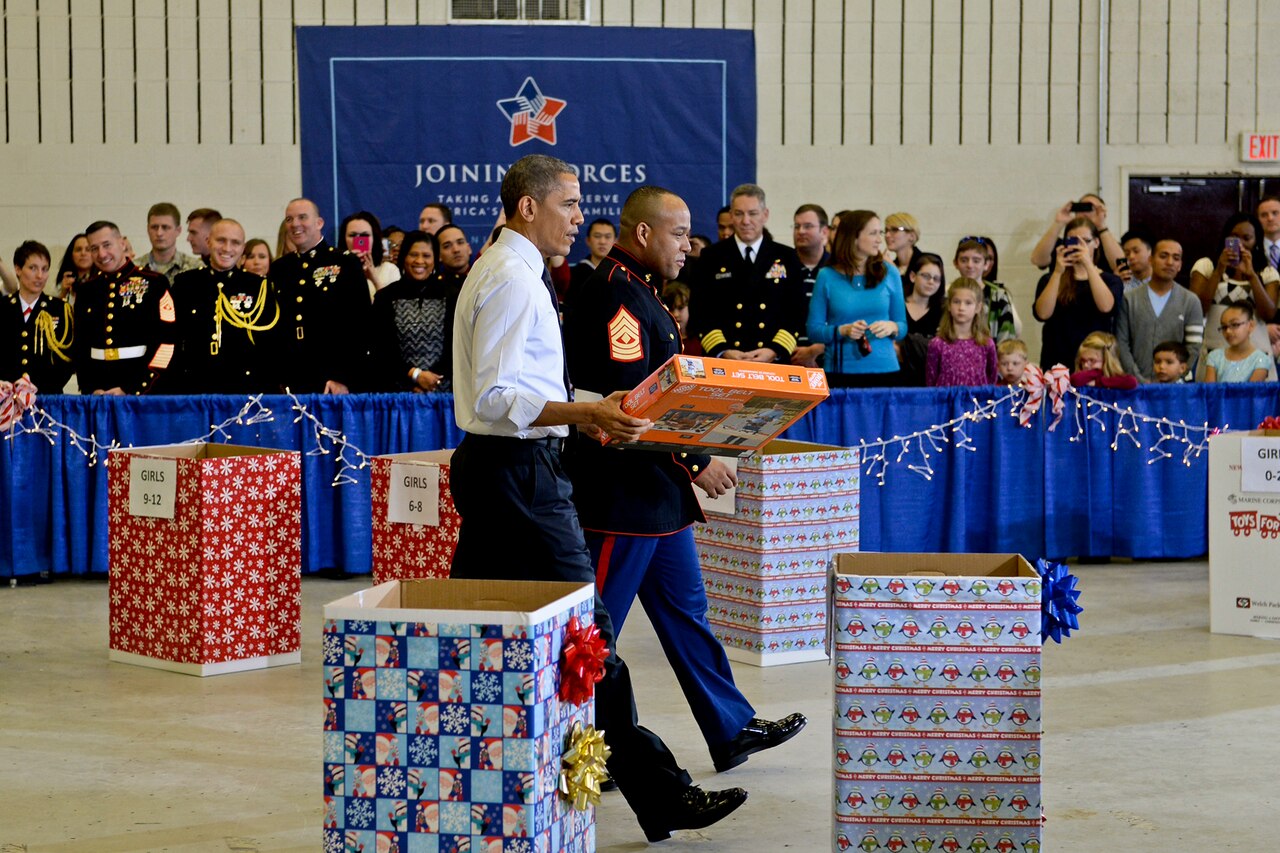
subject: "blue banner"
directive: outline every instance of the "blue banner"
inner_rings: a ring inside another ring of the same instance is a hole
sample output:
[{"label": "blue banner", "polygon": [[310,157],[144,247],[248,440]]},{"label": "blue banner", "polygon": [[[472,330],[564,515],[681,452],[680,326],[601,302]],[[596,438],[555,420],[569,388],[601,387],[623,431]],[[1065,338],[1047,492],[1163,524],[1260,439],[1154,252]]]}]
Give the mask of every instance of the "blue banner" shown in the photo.
[{"label": "blue banner", "polygon": [[[665,186],[685,198],[694,216],[694,231],[715,235],[713,219],[735,185],[756,178],[756,125],[754,38],[750,31],[559,26],[445,26],[439,27],[301,27],[297,30],[303,194],[317,202],[332,240],[342,216],[364,208],[403,228],[416,227],[420,210],[431,201],[447,204],[475,247],[483,243],[502,209],[498,190],[508,165],[528,153],[546,153],[572,163],[578,170],[586,222],[602,217],[616,223],[627,194],[644,183]],[[580,239],[574,257],[586,254]]]}]

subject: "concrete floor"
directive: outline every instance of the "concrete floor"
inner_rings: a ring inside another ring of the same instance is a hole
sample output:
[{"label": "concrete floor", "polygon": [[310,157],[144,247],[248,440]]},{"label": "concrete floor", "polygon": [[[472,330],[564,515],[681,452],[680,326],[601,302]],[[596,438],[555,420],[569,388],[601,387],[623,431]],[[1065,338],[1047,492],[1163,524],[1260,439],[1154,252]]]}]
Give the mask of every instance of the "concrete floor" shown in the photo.
[{"label": "concrete floor", "polygon": [[[0,592],[0,853],[175,851],[186,853],[319,850],[321,814],[321,680],[318,654],[321,605],[368,584],[311,579],[304,582],[304,664],[204,679],[107,662],[106,583],[99,581],[62,581]],[[1209,634],[1206,562],[1080,567],[1084,629],[1063,646],[1045,652],[1044,799],[1048,811],[1045,851],[1270,850],[1280,821],[1280,647],[1271,641]],[[636,610],[621,646],[636,678],[643,722],[663,735],[697,780],[709,786],[742,785],[752,797],[733,817],[705,831],[680,833],[657,849],[700,851],[829,851],[831,671],[824,662],[763,669],[735,663],[738,683],[765,717],[801,710],[810,716],[809,728],[790,744],[718,778],[649,626]],[[619,794],[610,794],[598,810],[599,850],[620,853],[648,848]]]}]

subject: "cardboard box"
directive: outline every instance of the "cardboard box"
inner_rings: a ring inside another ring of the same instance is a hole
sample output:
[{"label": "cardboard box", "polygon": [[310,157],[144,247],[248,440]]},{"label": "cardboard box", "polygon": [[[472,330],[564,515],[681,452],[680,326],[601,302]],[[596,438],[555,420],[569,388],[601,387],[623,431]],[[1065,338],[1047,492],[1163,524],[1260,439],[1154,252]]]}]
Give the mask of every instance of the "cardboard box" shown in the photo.
[{"label": "cardboard box", "polygon": [[630,447],[671,451],[673,445],[706,453],[731,456],[749,456],[830,395],[825,375],[821,369],[713,358],[676,355],[627,395],[621,408],[630,414],[654,420],[654,426]]},{"label": "cardboard box", "polygon": [[942,850],[1041,850],[1043,836],[1041,810],[1040,577],[1021,556],[1006,554],[860,554],[839,554],[834,558],[835,681],[833,849]]},{"label": "cardboard box", "polygon": [[1275,571],[1280,550],[1280,431],[1256,431],[1215,434],[1209,440],[1208,526],[1210,585],[1210,626],[1211,632],[1273,638],[1280,637],[1280,574]]},{"label": "cardboard box", "polygon": [[450,463],[453,449],[395,454],[373,457],[371,471],[372,537],[372,571],[375,585],[398,579],[448,577],[460,527],[460,518],[455,509],[449,485]]},{"label": "cardboard box", "polygon": [[109,553],[109,656],[111,660],[205,676],[300,662],[301,470],[299,452],[209,443],[114,449],[108,457]]},{"label": "cardboard box", "polygon": [[738,483],[731,496],[702,502],[708,520],[694,529],[709,605],[708,619],[731,659],[763,666],[825,659],[826,614],[831,555],[857,549],[859,538],[859,470],[857,450],[802,442],[773,440],[753,456],[736,461]]},{"label": "cardboard box", "polygon": [[574,724],[593,725],[594,702],[576,705],[559,701],[559,657],[566,624],[574,614],[586,625],[593,621],[594,587],[572,583],[420,579],[388,582],[332,602],[324,608],[324,849],[445,853],[450,850],[590,853],[595,849],[594,809],[577,812],[557,795],[563,745]]}]

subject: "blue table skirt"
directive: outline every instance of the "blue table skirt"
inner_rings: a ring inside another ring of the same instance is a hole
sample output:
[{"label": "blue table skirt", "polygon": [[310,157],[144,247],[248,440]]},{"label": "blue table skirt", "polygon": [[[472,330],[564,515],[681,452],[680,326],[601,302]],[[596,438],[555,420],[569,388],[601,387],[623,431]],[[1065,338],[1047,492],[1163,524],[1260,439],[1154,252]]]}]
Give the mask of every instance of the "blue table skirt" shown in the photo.
[{"label": "blue table skirt", "polygon": [[[1147,464],[1158,433],[1154,426],[1140,426],[1138,447],[1124,437],[1113,452],[1118,415],[1101,414],[1077,441],[1073,401],[1057,431],[1048,432],[1046,411],[1021,428],[1005,403],[996,418],[965,426],[973,451],[928,448],[933,474],[927,480],[906,466],[923,462],[918,445],[899,464],[897,448],[890,450],[884,485],[864,472],[861,501],[861,549],[867,551],[1018,552],[1031,556],[1121,556],[1148,559],[1193,557],[1207,552],[1207,453],[1182,463],[1182,445],[1169,445],[1175,457]],[[107,500],[105,463],[92,466],[64,435],[53,444],[36,435],[17,435],[0,446],[0,576],[107,572]],[[956,417],[1000,393],[995,389],[840,390],[787,433],[788,438],[843,445],[907,434]],[[211,425],[235,416],[246,400],[238,397],[167,397],[127,398],[52,396],[38,400],[49,415],[86,436],[138,446],[175,443],[206,434]],[[369,455],[453,447],[460,439],[449,396],[403,394],[299,398],[311,413]],[[370,486],[368,469],[355,472],[353,485],[332,486],[337,467],[332,454],[303,456],[303,572],[335,568],[358,574],[371,572]],[[1094,396],[1151,416],[1246,430],[1280,409],[1280,385],[1205,385],[1144,387],[1133,393],[1089,389]],[[261,400],[275,415],[271,422],[228,428],[233,443],[311,451],[317,446],[309,422],[295,423],[290,398],[273,396]]]}]

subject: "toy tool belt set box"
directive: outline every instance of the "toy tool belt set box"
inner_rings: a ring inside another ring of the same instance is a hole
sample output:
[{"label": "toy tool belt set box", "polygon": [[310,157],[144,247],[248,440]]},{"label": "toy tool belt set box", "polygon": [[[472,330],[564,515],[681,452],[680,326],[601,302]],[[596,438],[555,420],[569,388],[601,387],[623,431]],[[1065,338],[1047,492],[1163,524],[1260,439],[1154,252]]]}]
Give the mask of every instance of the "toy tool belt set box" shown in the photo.
[{"label": "toy tool belt set box", "polygon": [[210,675],[300,662],[301,472],[299,452],[209,443],[115,449],[108,456],[109,556],[109,659],[199,675]]},{"label": "toy tool belt set box", "polygon": [[760,666],[825,659],[826,614],[830,557],[838,551],[857,551],[859,539],[859,467],[856,449],[775,439],[748,458],[736,460],[737,485],[730,496],[703,503],[707,521],[694,529],[709,605],[708,619],[730,658]]},{"label": "toy tool belt set box", "polygon": [[1280,430],[1259,430],[1248,432],[1222,433],[1209,438],[1208,534],[1210,582],[1210,626],[1212,632],[1275,638],[1280,637],[1280,499]]},{"label": "toy tool belt set box", "polygon": [[701,452],[729,456],[749,456],[830,395],[825,375],[821,369],[735,360],[676,355],[627,395],[621,407],[629,414],[653,420],[653,427],[629,448],[672,450],[674,445]]},{"label": "toy tool belt set box", "polygon": [[835,556],[834,607],[835,712],[833,745],[834,791],[833,850],[1040,851],[1042,836],[1041,801],[1041,578],[1020,555],[860,554]]},{"label": "toy tool belt set box", "polygon": [[557,795],[565,739],[575,726],[593,726],[594,702],[563,702],[558,695],[561,650],[568,621],[593,622],[594,588],[574,583],[422,579],[388,582],[332,602],[324,607],[323,662],[324,684],[324,850],[396,851],[421,853],[463,850],[503,853],[589,853],[595,849],[593,807],[578,811]]},{"label": "toy tool belt set box", "polygon": [[460,519],[454,506],[449,483],[452,449],[375,456],[371,468],[372,546],[372,571],[375,585],[398,579],[448,577],[458,538]]}]

